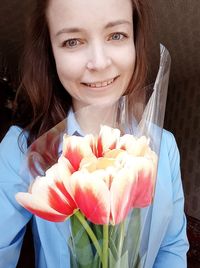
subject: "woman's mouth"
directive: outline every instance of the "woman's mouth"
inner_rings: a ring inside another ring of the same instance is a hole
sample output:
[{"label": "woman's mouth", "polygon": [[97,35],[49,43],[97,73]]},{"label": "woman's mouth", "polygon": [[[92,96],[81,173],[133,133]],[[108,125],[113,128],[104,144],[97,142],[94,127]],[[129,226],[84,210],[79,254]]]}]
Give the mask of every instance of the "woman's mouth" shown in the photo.
[{"label": "woman's mouth", "polygon": [[88,87],[95,88],[100,88],[105,87],[113,83],[118,77],[117,75],[117,77],[107,80],[95,82],[87,83],[81,83],[84,85]]}]

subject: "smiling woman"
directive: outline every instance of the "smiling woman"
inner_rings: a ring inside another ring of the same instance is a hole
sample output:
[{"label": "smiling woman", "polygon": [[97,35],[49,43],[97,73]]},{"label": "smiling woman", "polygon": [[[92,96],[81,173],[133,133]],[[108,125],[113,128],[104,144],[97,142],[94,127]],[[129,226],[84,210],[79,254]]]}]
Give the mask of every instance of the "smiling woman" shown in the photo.
[{"label": "smiling woman", "polygon": [[[27,223],[32,221],[33,238],[35,246],[36,267],[42,268],[66,267],[70,267],[70,253],[65,241],[58,230],[55,224],[43,220],[22,208],[15,200],[15,193],[20,192],[25,192],[29,183],[29,177],[21,177],[21,172],[28,148],[33,145],[35,140],[68,116],[67,130],[69,135],[77,134],[77,132],[70,133],[70,129],[76,124],[76,118],[72,116],[73,111],[80,112],[82,108],[91,104],[108,106],[117,101],[124,95],[130,96],[132,92],[139,92],[145,84],[147,68],[146,59],[146,37],[148,13],[148,1],[142,0],[51,0],[37,0],[36,7],[31,19],[27,37],[22,69],[21,85],[17,93],[15,104],[14,125],[10,129],[0,145],[0,204],[2,204],[0,220],[0,229],[3,235],[0,240],[0,268],[15,267],[17,263]],[[159,176],[152,208],[153,213],[150,236],[145,241],[147,255],[143,268],[151,268],[186,267],[186,254],[188,247],[185,230],[184,201],[180,176],[179,155],[173,135],[165,131],[162,136],[158,171]],[[106,109],[95,110],[95,117],[81,113],[78,127],[86,126],[86,123],[95,124],[95,118],[100,118]],[[64,196],[58,194],[61,190],[66,193],[59,181],[54,183],[54,171],[51,175],[52,181],[48,181],[53,194]],[[47,147],[47,155],[50,160],[54,156],[50,150],[52,143],[50,138],[42,146]],[[43,201],[42,188],[31,187],[31,194],[38,190]],[[70,159],[77,160],[77,156],[72,149]],[[65,221],[65,232],[69,233],[69,222]],[[42,180],[35,180],[42,187],[46,184]],[[78,204],[72,199],[73,211]],[[135,100],[131,99],[131,108],[136,105]],[[109,135],[105,135],[105,142],[109,141]],[[54,152],[57,157],[59,152],[56,147]],[[101,158],[96,165],[103,165]],[[74,179],[74,189],[80,189],[75,185],[76,179]],[[117,205],[121,199],[115,198]],[[48,193],[44,198],[49,201]],[[111,217],[109,213],[106,224]],[[122,189],[118,186],[119,194]],[[70,203],[66,199],[65,205]],[[130,161],[129,166],[134,166]],[[140,176],[144,179],[144,173]],[[73,198],[79,199],[79,195]],[[133,196],[129,195],[130,201]],[[127,142],[127,151],[129,146]]]},{"label": "smiling woman", "polygon": [[[17,95],[16,102],[15,123],[24,129],[29,131],[28,145],[34,140],[60,121],[65,118],[71,106],[73,98],[75,105],[84,105],[95,101],[99,103],[108,102],[112,97],[116,100],[125,90],[128,94],[144,86],[147,69],[146,58],[146,37],[148,14],[148,8],[146,3],[142,1],[111,1],[107,2],[87,1],[75,1],[71,2],[61,1],[38,1],[28,29],[24,60],[22,68],[22,83]],[[114,87],[118,89],[115,93]]]},{"label": "smiling woman", "polygon": [[[114,102],[126,91],[133,73],[135,65],[135,48],[133,34],[133,27],[131,1],[101,1],[97,2],[92,0],[84,2],[80,0],[71,2],[65,1],[51,1],[47,10],[47,19],[54,58],[55,60],[57,73],[62,84],[72,97],[73,106],[76,111],[85,106],[91,104],[100,104]],[[109,15],[112,9],[112,16]]]}]

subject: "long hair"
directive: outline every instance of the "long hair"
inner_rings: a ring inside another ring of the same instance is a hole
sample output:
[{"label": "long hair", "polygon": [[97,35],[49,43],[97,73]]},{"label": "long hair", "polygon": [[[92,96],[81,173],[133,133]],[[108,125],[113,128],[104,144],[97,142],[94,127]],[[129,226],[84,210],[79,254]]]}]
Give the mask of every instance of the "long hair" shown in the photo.
[{"label": "long hair", "polygon": [[132,0],[133,12],[134,41],[136,53],[136,58],[135,69],[126,92],[129,96],[132,92],[142,88],[145,84],[147,73],[148,68],[147,67],[147,35],[149,28],[149,14],[150,10],[148,4],[148,2],[144,0]]},{"label": "long hair", "polygon": [[146,89],[144,88],[146,83],[148,69],[147,50],[147,44],[148,36],[150,29],[150,13],[151,11],[149,6],[148,1],[142,0],[132,0],[133,14],[133,20],[134,42],[135,46],[136,56],[135,68],[126,91],[125,94],[128,95],[127,101],[128,99],[127,108],[128,114],[126,119],[131,129],[133,117],[139,122],[144,111],[145,106],[148,99]]},{"label": "long hair", "polygon": [[64,119],[71,105],[71,97],[63,87],[59,80],[57,74],[47,25],[45,12],[47,3],[49,1],[42,0],[38,0],[34,11],[33,12],[27,28],[27,38],[23,55],[21,69],[21,83],[17,92],[15,101],[14,124],[20,126],[24,131],[28,131],[28,146],[36,139],[59,122]]},{"label": "long hair", "polygon": [[[48,4],[48,0],[38,0],[29,24],[28,31],[23,60],[21,75],[21,83],[17,93],[15,102],[14,123],[29,133],[28,140],[28,145],[29,145],[40,136],[65,118],[72,104],[71,96],[69,95],[60,82],[57,73],[50,40],[48,27],[45,13]],[[135,69],[128,87],[126,93],[130,95],[133,90],[138,90],[144,86],[147,71],[146,48],[146,35],[148,12],[145,0],[132,0],[133,12],[134,39],[136,50],[136,60]]]}]

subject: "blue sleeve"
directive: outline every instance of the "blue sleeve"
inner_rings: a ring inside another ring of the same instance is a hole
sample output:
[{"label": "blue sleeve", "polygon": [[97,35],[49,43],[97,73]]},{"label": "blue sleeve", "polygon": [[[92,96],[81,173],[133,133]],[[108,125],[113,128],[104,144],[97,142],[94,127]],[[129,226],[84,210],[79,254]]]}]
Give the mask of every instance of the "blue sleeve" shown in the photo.
[{"label": "blue sleeve", "polygon": [[27,191],[28,181],[20,176],[23,169],[23,165],[24,155],[21,151],[18,145],[18,137],[21,131],[18,127],[11,127],[10,129],[0,144],[0,231],[0,268],[11,268],[16,267],[19,256],[24,234],[25,232],[27,222],[30,220],[31,214],[29,213],[18,204],[15,199],[15,194],[20,191]]},{"label": "blue sleeve", "polygon": [[157,256],[153,268],[183,268],[187,267],[187,261],[186,256],[188,249],[188,242],[186,232],[186,218],[184,212],[184,197],[181,178],[180,169],[180,158],[179,153],[174,136],[170,133],[166,140],[168,151],[168,155],[171,168],[172,183],[173,193],[173,211],[171,219],[167,231],[163,240]]}]

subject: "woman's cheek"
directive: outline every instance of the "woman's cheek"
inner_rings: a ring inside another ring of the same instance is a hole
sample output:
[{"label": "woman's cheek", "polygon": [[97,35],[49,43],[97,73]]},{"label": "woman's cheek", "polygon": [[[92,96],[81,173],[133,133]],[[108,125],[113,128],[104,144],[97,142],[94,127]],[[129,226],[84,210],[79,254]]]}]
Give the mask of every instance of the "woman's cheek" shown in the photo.
[{"label": "woman's cheek", "polygon": [[82,56],[74,53],[69,54],[71,55],[65,55],[67,54],[60,56],[56,61],[56,65],[59,78],[60,77],[64,77],[70,80],[78,79],[83,75],[84,71],[85,62]]},{"label": "woman's cheek", "polygon": [[[121,52],[120,56],[124,58],[123,59],[122,63],[124,67],[124,68],[126,71],[128,67],[129,70],[134,70],[135,63],[136,59],[135,48],[134,46],[129,46],[131,47],[127,47],[127,49],[123,51],[125,52],[119,51]],[[122,55],[123,52],[123,57]]]}]

